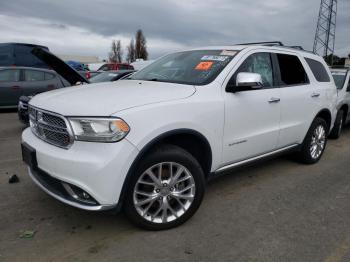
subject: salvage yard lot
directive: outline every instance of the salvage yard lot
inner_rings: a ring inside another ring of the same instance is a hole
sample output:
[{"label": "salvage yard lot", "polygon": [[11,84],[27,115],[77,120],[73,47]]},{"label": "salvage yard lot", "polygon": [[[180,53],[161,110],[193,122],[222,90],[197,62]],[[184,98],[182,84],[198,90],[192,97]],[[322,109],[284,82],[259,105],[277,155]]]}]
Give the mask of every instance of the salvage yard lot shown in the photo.
[{"label": "salvage yard lot", "polygon": [[[350,128],[346,128],[338,141],[330,140],[324,156],[318,165],[308,166],[299,164],[287,156],[276,158],[251,167],[242,169],[212,181],[208,187],[202,206],[192,219],[180,227],[171,230],[159,232],[150,232],[138,229],[132,225],[120,214],[86,212],[64,205],[42,192],[27,176],[25,165],[21,162],[20,137],[24,126],[18,122],[16,112],[0,112],[0,261],[242,261],[350,261]],[[26,239],[20,238],[21,232],[25,230],[35,231],[34,237]],[[15,173],[20,179],[19,183],[9,184],[7,179]]]}]

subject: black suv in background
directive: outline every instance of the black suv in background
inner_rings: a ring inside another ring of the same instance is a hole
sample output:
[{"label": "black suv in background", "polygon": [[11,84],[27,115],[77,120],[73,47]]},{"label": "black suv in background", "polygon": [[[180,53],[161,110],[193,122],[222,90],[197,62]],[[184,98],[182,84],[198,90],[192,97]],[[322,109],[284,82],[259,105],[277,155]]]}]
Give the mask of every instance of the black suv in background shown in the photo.
[{"label": "black suv in background", "polygon": [[46,64],[32,54],[31,52],[33,48],[38,47],[47,51],[49,51],[48,47],[39,45],[20,43],[0,43],[0,67],[9,66],[22,66],[40,68],[48,68],[47,64]]}]

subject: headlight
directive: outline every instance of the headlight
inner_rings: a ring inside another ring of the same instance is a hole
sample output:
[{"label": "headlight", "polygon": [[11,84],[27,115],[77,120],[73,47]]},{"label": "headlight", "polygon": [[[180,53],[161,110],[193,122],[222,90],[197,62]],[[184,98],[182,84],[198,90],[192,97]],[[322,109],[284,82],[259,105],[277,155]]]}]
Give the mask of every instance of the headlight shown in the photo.
[{"label": "headlight", "polygon": [[130,129],[128,125],[122,119],[118,118],[77,118],[69,118],[69,121],[72,127],[74,135],[75,140],[97,142],[116,142],[124,138],[128,133]]}]

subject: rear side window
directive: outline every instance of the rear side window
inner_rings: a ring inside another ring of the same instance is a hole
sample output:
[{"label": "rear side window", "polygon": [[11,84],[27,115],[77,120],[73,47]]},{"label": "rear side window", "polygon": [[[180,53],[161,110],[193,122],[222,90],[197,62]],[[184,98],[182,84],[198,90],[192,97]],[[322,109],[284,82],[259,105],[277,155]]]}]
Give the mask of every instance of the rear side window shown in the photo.
[{"label": "rear side window", "polygon": [[126,65],[120,64],[119,66],[119,70],[127,70],[128,69],[128,65]]},{"label": "rear side window", "polygon": [[34,70],[25,70],[25,81],[41,81],[45,80],[45,73],[40,71]]},{"label": "rear side window", "polygon": [[315,77],[318,82],[330,82],[330,79],[328,74],[322,63],[319,63],[321,62],[309,58],[305,58],[305,59],[309,66]]},{"label": "rear side window", "polygon": [[14,70],[1,70],[0,73],[0,82],[16,82],[20,80],[20,70],[16,69],[12,69]]},{"label": "rear side window", "polygon": [[55,76],[55,75],[50,73],[45,73],[45,80],[50,80],[56,77]]},{"label": "rear side window", "polygon": [[299,85],[308,84],[309,82],[306,72],[298,57],[293,55],[279,54],[277,54],[277,57],[280,69],[280,76],[281,86]]}]

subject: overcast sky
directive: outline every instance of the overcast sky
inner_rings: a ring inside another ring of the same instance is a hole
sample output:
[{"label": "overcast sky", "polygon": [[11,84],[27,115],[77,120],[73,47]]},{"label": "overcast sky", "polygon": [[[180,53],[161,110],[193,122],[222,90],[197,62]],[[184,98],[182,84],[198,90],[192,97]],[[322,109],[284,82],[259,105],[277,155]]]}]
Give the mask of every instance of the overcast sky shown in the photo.
[{"label": "overcast sky", "polygon": [[[105,58],[109,50],[112,39],[121,39],[124,49],[137,29],[141,28],[146,36],[148,49],[151,58],[156,58],[165,53],[190,47],[227,44],[255,41],[279,40],[291,45],[301,45],[306,49],[312,49],[319,8],[320,0],[180,0],[96,0],[92,1],[84,0],[0,0],[0,42],[22,42],[42,44],[48,46],[55,54],[68,54],[93,55]],[[336,53],[343,56],[350,53],[350,0],[339,0],[336,37]]]}]

